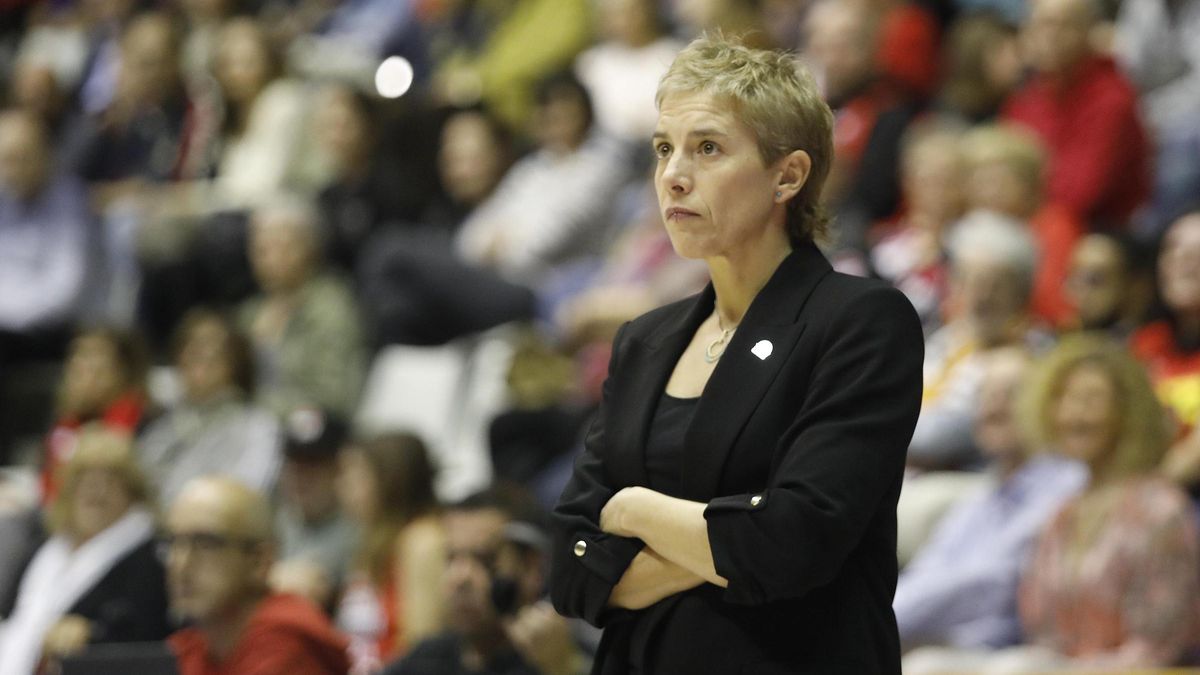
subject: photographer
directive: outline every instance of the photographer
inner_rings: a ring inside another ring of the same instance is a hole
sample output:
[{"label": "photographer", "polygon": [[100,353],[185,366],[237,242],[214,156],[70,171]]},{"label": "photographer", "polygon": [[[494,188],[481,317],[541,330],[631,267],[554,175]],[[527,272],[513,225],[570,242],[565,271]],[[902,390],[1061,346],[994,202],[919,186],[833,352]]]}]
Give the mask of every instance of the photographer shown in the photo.
[{"label": "photographer", "polygon": [[572,634],[571,622],[559,616],[543,597],[546,578],[546,535],[536,523],[539,514],[529,497],[515,488],[493,487],[447,508],[443,516],[448,558],[443,584],[448,630],[415,646],[405,658],[386,668],[383,675],[572,675],[586,670],[587,663]]}]

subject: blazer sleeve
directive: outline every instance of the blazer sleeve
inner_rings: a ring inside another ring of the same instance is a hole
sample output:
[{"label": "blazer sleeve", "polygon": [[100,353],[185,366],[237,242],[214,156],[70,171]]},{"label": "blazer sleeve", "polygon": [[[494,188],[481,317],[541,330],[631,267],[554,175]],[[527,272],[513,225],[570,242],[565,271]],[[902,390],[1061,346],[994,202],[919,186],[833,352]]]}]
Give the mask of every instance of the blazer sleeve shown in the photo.
[{"label": "blazer sleeve", "polygon": [[576,462],[572,476],[552,514],[553,533],[550,582],[550,597],[556,609],[565,616],[581,618],[596,626],[602,625],[617,610],[606,607],[613,588],[618,583],[631,562],[645,544],[639,539],[618,536],[602,532],[598,525],[602,508],[616,491],[609,483],[604,468],[604,458],[607,449],[606,420],[606,407],[610,405],[613,375],[619,366],[619,350],[625,329],[622,325],[615,338],[608,376],[603,386],[601,406],[586,435],[583,452]]},{"label": "blazer sleeve", "polygon": [[883,503],[901,480],[907,447],[919,411],[922,387],[923,338],[919,320],[906,298],[894,289],[879,287],[866,292],[832,319],[797,418],[784,437],[789,445],[763,492],[719,497],[709,502],[704,513],[716,571],[729,582],[724,597],[732,603],[757,604],[798,596],[833,581],[882,508],[894,509],[895,503]]}]

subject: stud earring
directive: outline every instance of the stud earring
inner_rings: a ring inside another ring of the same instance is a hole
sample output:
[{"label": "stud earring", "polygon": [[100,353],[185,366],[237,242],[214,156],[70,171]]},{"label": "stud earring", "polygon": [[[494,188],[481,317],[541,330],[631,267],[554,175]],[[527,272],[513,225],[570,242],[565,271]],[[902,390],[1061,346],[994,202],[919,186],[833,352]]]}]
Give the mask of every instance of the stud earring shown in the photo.
[{"label": "stud earring", "polygon": [[776,198],[778,198],[782,197],[782,193],[780,192],[776,192],[775,195]]}]

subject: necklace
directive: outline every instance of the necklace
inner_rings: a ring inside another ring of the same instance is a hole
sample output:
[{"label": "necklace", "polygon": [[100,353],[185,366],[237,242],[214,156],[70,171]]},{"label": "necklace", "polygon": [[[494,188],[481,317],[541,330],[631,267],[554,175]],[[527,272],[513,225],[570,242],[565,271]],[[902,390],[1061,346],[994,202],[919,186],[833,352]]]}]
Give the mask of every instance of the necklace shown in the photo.
[{"label": "necklace", "polygon": [[727,329],[721,326],[721,320],[719,314],[717,316],[718,328],[722,331],[721,335],[711,341],[706,347],[704,356],[706,363],[714,363],[720,359],[724,352],[729,340],[737,328],[736,325]]}]

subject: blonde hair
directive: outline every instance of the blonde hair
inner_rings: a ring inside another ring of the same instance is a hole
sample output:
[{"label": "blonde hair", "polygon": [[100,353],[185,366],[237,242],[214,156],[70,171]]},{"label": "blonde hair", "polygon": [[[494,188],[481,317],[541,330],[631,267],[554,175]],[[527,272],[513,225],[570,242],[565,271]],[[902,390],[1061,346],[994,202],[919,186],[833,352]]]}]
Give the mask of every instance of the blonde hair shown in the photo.
[{"label": "blonde hair", "polygon": [[1015,126],[1004,124],[991,124],[977,127],[966,133],[962,142],[964,156],[970,169],[974,170],[986,164],[1001,163],[1008,167],[1024,182],[1036,192],[1040,192],[1047,159],[1047,155],[1043,145],[1033,134]]},{"label": "blonde hair", "polygon": [[793,55],[782,51],[753,49],[737,39],[727,38],[719,32],[705,32],[679,53],[659,83],[655,103],[660,109],[665,98],[671,94],[703,92],[731,103],[739,117],[754,132],[762,160],[768,165],[796,150],[804,150],[812,158],[810,172],[801,190],[787,205],[787,235],[794,246],[806,241],[826,241],[829,236],[829,222],[820,202],[822,188],[833,158],[832,111],[819,95],[812,77]]},{"label": "blonde hair", "polygon": [[134,457],[131,438],[100,428],[87,427],[79,434],[76,448],[69,460],[58,469],[57,478],[60,488],[57,498],[47,509],[46,520],[49,531],[56,534],[71,534],[71,518],[75,494],[83,474],[88,470],[97,469],[113,472],[120,478],[133,504],[148,503],[151,499],[151,491],[145,476]]},{"label": "blonde hair", "polygon": [[1103,335],[1082,333],[1065,337],[1057,347],[1036,365],[1020,396],[1018,412],[1023,429],[1035,447],[1052,448],[1057,441],[1053,419],[1055,405],[1068,376],[1081,366],[1097,367],[1105,373],[1116,391],[1119,420],[1116,443],[1110,455],[1104,461],[1104,479],[1119,479],[1147,473],[1159,465],[1168,448],[1169,438],[1166,418],[1143,366],[1125,349]]}]

